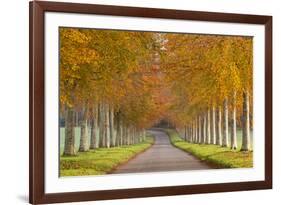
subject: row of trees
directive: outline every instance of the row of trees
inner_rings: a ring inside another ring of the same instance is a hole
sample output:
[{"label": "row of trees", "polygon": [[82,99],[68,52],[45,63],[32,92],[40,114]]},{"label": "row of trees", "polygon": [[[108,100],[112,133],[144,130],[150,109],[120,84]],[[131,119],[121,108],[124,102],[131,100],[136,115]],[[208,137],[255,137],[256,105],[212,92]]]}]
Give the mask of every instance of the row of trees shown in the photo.
[{"label": "row of trees", "polygon": [[[65,140],[64,155],[75,155],[75,113],[80,113],[80,121],[81,133],[79,151],[84,151],[101,147],[108,147],[132,144],[139,142],[145,139],[145,128],[152,126],[157,117],[161,115],[158,102],[159,95],[157,91],[159,82],[156,72],[155,59],[156,52],[159,47],[155,38],[155,34],[147,32],[136,32],[96,30],[88,29],[60,28],[60,102],[61,118],[65,119]],[[90,137],[86,129],[88,123],[91,129]],[[88,146],[89,137],[90,143]]]},{"label": "row of trees", "polygon": [[201,35],[162,34],[165,41],[165,48],[162,57],[162,67],[165,72],[166,81],[171,88],[173,98],[173,102],[171,108],[172,111],[168,113],[168,117],[189,142],[198,143],[214,144],[237,149],[237,127],[242,128],[242,151],[249,151],[251,148],[250,128],[252,123],[251,119],[252,113],[252,86],[253,82],[252,73],[252,38],[248,37],[236,37]]},{"label": "row of trees", "polygon": [[[237,149],[237,128],[243,128],[242,150],[247,151],[251,149],[250,136],[252,109],[252,39],[248,37],[229,37],[223,36],[180,34],[170,34],[147,32],[134,32],[107,30],[60,28],[60,117],[65,120],[65,142],[64,155],[76,155],[74,133],[76,113],[79,113],[81,132],[79,151],[84,151],[101,147],[110,147],[136,143],[145,139],[145,130],[165,117],[182,132],[188,142],[212,144],[216,144]],[[89,136],[86,130],[87,124],[91,131]],[[230,142],[228,134],[230,129]]]}]

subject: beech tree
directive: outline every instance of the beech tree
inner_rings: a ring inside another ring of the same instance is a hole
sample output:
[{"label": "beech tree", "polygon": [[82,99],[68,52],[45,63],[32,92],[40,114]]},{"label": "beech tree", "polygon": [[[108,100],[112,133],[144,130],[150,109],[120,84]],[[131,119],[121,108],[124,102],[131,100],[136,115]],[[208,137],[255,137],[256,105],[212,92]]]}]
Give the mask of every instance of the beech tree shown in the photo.
[{"label": "beech tree", "polygon": [[138,143],[145,140],[146,130],[162,119],[166,119],[175,126],[185,140],[191,143],[212,144],[238,149],[236,129],[243,128],[242,152],[251,150],[250,128],[251,124],[250,118],[252,110],[252,41],[250,37],[162,33],[65,28],[60,28],[60,116],[65,119],[65,142],[64,155],[76,155],[74,130],[79,117],[80,137],[79,151],[82,152],[101,147],[107,148]]},{"label": "beech tree", "polygon": [[[177,96],[178,104],[182,106],[177,108],[185,111],[188,117],[184,118],[178,115],[173,115],[178,120],[171,119],[176,122],[177,127],[182,127],[179,118],[184,119],[187,124],[191,121],[189,118],[193,116],[196,120],[197,124],[194,129],[198,134],[198,138],[197,143],[210,143],[228,147],[229,146],[233,149],[237,149],[237,136],[236,132],[237,126],[237,115],[243,116],[243,141],[242,150],[249,151],[250,139],[250,112],[249,97],[248,90],[252,91],[252,38],[244,37],[211,36],[199,35],[190,35],[166,34],[165,54],[163,57],[163,68],[167,74],[167,80],[170,84],[173,94]],[[230,131],[230,145],[229,142],[229,121],[231,125]],[[243,100],[243,112],[237,113],[242,107]]]},{"label": "beech tree", "polygon": [[61,107],[65,107],[66,134],[65,141],[64,155],[73,155],[76,153],[75,148],[75,140],[74,125],[75,113],[74,108],[77,101],[76,97],[79,91],[77,90],[81,72],[80,72],[85,64],[89,63],[92,59],[96,58],[96,51],[88,47],[89,40],[87,36],[82,33],[77,29],[60,28],[60,103]]}]

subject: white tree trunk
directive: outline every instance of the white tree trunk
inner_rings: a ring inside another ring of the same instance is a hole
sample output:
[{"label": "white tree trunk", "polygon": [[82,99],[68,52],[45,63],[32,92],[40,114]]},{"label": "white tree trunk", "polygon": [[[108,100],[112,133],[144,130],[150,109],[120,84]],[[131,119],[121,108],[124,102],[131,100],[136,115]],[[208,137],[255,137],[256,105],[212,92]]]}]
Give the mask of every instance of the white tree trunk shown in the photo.
[{"label": "white tree trunk", "polygon": [[130,145],[131,143],[131,132],[130,128],[127,128],[127,145]]},{"label": "white tree trunk", "polygon": [[196,122],[197,121],[193,120],[193,143],[197,142],[196,141],[196,132],[197,134],[196,127]]},{"label": "white tree trunk", "polygon": [[105,142],[105,137],[106,131],[105,127],[106,129],[105,122],[105,107],[104,103],[101,103],[100,106],[100,127],[99,125],[100,129],[100,147],[105,147],[106,143]]},{"label": "white tree trunk", "polygon": [[121,145],[120,134],[120,130],[121,132],[120,127],[120,115],[117,111],[116,118],[116,124],[115,122],[116,126],[116,146],[120,146]]},{"label": "white tree trunk", "polygon": [[227,147],[229,146],[228,135],[228,101],[229,100],[225,99],[223,105],[224,103],[224,118],[223,122],[224,126],[223,125],[224,129],[224,133],[223,137],[222,146]]},{"label": "white tree trunk", "polygon": [[133,144],[133,131],[132,126],[129,131],[129,143],[130,145]]},{"label": "white tree trunk", "polygon": [[216,113],[215,106],[212,106],[212,138],[211,142],[212,144],[216,144]]},{"label": "white tree trunk", "polygon": [[106,136],[105,134],[106,138],[106,147],[109,148],[110,146],[111,139],[110,138],[110,118],[109,114],[110,116],[109,111],[110,113],[109,109],[109,105],[107,103],[105,106],[105,128]]},{"label": "white tree trunk", "polygon": [[188,125],[188,139],[191,144],[192,141],[192,125],[191,121]]},{"label": "white tree trunk", "polygon": [[99,147],[99,109],[97,104],[95,107],[94,105],[93,117],[91,123],[91,136],[90,149],[94,149]]},{"label": "white tree trunk", "polygon": [[198,126],[197,117],[195,120],[195,143],[198,143]]},{"label": "white tree trunk", "polygon": [[231,116],[232,118],[231,123],[232,121],[231,126],[232,124],[231,129],[231,149],[237,149],[237,135],[236,130],[237,132],[236,127],[236,92],[234,92],[233,95],[233,100],[232,105],[233,103],[232,112],[232,116]]},{"label": "white tree trunk", "polygon": [[222,121],[221,108],[222,107],[218,106],[217,111],[217,118],[216,122],[217,120],[216,126],[217,130],[216,128],[216,144],[218,145],[222,145],[222,131],[221,127]]},{"label": "white tree trunk", "polygon": [[86,104],[85,107],[83,109],[83,115],[81,125],[81,129],[80,142],[79,151],[82,152],[88,151],[88,134],[87,127],[88,111],[88,107]]},{"label": "white tree trunk", "polygon": [[122,145],[127,145],[127,129],[123,124],[122,128],[123,136],[122,134],[123,140],[122,141]]},{"label": "white tree trunk", "polygon": [[187,124],[186,127],[186,139],[189,143],[191,141],[191,137],[190,128],[190,124]]},{"label": "white tree trunk", "polygon": [[184,129],[184,140],[187,141],[187,128],[185,124]]},{"label": "white tree trunk", "polygon": [[241,151],[249,151],[251,149],[250,146],[251,142],[250,135],[250,128],[249,111],[249,96],[248,92],[244,92],[243,95],[243,123],[242,140],[242,146]]},{"label": "white tree trunk", "polygon": [[187,124],[186,129],[186,138],[187,142],[190,142],[190,126],[191,125]]},{"label": "white tree trunk", "polygon": [[123,139],[124,137],[123,136],[124,134],[122,120],[120,116],[119,124],[120,122],[119,128],[120,126],[120,137],[119,135],[120,141],[120,146],[122,146],[124,144]]},{"label": "white tree trunk", "polygon": [[190,132],[189,138],[189,142],[192,143],[193,139],[193,125],[194,124],[190,123],[189,128],[189,134]]},{"label": "white tree trunk", "polygon": [[133,127],[132,130],[132,144],[135,144],[136,142],[136,134],[135,127]]},{"label": "white tree trunk", "polygon": [[79,113],[77,110],[75,113],[75,126],[78,127],[79,125]]},{"label": "white tree trunk", "polygon": [[210,109],[208,109],[207,114],[207,144],[210,144],[211,142],[211,120],[210,113]]},{"label": "white tree trunk", "polygon": [[125,130],[124,128],[125,132],[125,144],[128,145],[129,145],[129,128],[126,126]]},{"label": "white tree trunk", "polygon": [[206,128],[207,128],[206,124],[207,120],[206,121],[207,118],[205,113],[204,112],[202,119],[203,117],[203,125],[202,130],[203,128],[203,137],[202,135],[203,140],[202,138],[204,145],[206,142],[206,133],[207,135]]},{"label": "white tree trunk", "polygon": [[126,145],[129,145],[129,129],[126,125],[126,132],[125,137],[126,135],[126,139],[125,142],[126,140]]},{"label": "white tree trunk", "polygon": [[143,129],[143,141],[146,141],[146,131],[147,130]]},{"label": "white tree trunk", "polygon": [[193,125],[192,120],[189,125],[189,129],[190,137],[189,138],[191,144],[193,141]]},{"label": "white tree trunk", "polygon": [[94,123],[95,133],[96,140],[95,141],[95,148],[99,148],[100,134],[99,122],[100,120],[100,109],[98,104],[95,109],[95,119]]},{"label": "white tree trunk", "polygon": [[202,125],[201,120],[200,114],[198,117],[198,136],[199,134],[198,138],[198,142],[199,144],[202,143],[202,127],[201,123]]},{"label": "white tree trunk", "polygon": [[90,122],[91,124],[90,130],[91,128],[90,137],[90,149],[94,149],[95,147],[96,142],[94,141],[96,141],[95,132],[95,123],[96,119],[97,118],[93,117]]},{"label": "white tree trunk", "polygon": [[83,152],[88,151],[88,142],[87,144],[88,136],[87,121],[88,120],[83,120],[81,124],[81,130],[80,141],[79,152]]},{"label": "white tree trunk", "polygon": [[200,141],[200,136],[201,132],[200,134],[200,128],[199,117],[196,118],[197,126],[197,143],[201,142]]},{"label": "white tree trunk", "polygon": [[116,133],[114,127],[114,109],[112,106],[109,111],[110,113],[109,112],[110,118],[110,134],[111,142],[111,146],[114,146],[112,147],[116,146]]},{"label": "white tree trunk", "polygon": [[65,140],[64,151],[64,155],[74,155],[76,154],[75,147],[75,124],[74,120],[75,116],[75,112],[74,112],[73,108],[66,108],[65,125]]}]

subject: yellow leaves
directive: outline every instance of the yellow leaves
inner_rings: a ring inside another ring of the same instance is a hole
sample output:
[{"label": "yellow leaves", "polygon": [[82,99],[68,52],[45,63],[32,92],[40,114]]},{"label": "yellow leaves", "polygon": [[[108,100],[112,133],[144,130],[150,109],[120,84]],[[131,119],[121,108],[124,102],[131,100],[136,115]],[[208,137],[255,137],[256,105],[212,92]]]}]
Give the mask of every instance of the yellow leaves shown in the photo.
[{"label": "yellow leaves", "polygon": [[94,60],[96,60],[97,56],[95,50],[84,47],[78,45],[76,46],[71,45],[64,47],[62,46],[60,49],[60,53],[61,63],[65,65],[75,65],[86,64],[91,62]]},{"label": "yellow leaves", "polygon": [[[65,28],[63,27],[59,29],[61,41],[69,40],[72,44],[76,44],[75,43],[82,45],[84,44],[85,46],[89,41],[91,39],[79,31],[79,29],[69,28]],[[65,43],[67,42],[62,42]]]},{"label": "yellow leaves", "polygon": [[231,76],[232,81],[231,85],[232,84],[234,90],[240,90],[242,85],[241,84],[241,80],[239,76],[239,71],[235,63],[231,63],[230,66],[230,72],[229,72]]},{"label": "yellow leaves", "polygon": [[238,93],[243,89],[251,90],[252,82],[252,38],[206,35],[179,34],[144,32],[118,31],[68,28],[60,28],[60,103],[70,106],[80,106],[86,100],[93,104],[100,101],[106,102],[122,111],[122,115],[126,116],[127,120],[134,123],[139,127],[150,124],[160,117],[168,117],[177,122],[187,121],[198,112],[215,102],[219,104],[226,97],[230,96],[234,90]]},{"label": "yellow leaves", "polygon": [[239,92],[245,87],[251,91],[252,79],[252,39],[248,37],[222,36],[208,35],[193,35],[171,34],[165,34],[166,41],[164,53],[162,56],[163,65],[160,66],[165,72],[166,76],[166,80],[170,85],[173,95],[177,96],[171,111],[178,114],[173,115],[174,120],[179,121],[184,120],[188,120],[191,115],[215,103],[221,104],[225,97],[231,97],[234,91]]}]

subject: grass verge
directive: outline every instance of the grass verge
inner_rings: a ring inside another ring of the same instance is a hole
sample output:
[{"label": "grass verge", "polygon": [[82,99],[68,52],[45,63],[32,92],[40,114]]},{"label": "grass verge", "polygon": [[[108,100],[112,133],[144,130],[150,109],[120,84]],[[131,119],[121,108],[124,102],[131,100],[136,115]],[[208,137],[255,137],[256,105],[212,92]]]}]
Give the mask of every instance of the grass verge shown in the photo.
[{"label": "grass verge", "polygon": [[143,142],[137,144],[125,146],[109,148],[100,148],[86,152],[81,152],[77,154],[79,155],[73,156],[60,156],[60,176],[73,176],[96,175],[100,175],[108,173],[116,167],[132,158],[139,153],[147,149],[154,143],[154,139],[152,135],[147,135],[146,140]]},{"label": "grass verge", "polygon": [[175,130],[171,129],[165,129],[164,131],[169,135],[171,143],[176,147],[181,149],[195,156],[201,160],[208,162],[218,167],[219,168],[249,168],[253,167],[253,152],[243,152],[232,150],[229,148],[223,147],[216,145],[195,144],[184,141]]}]

